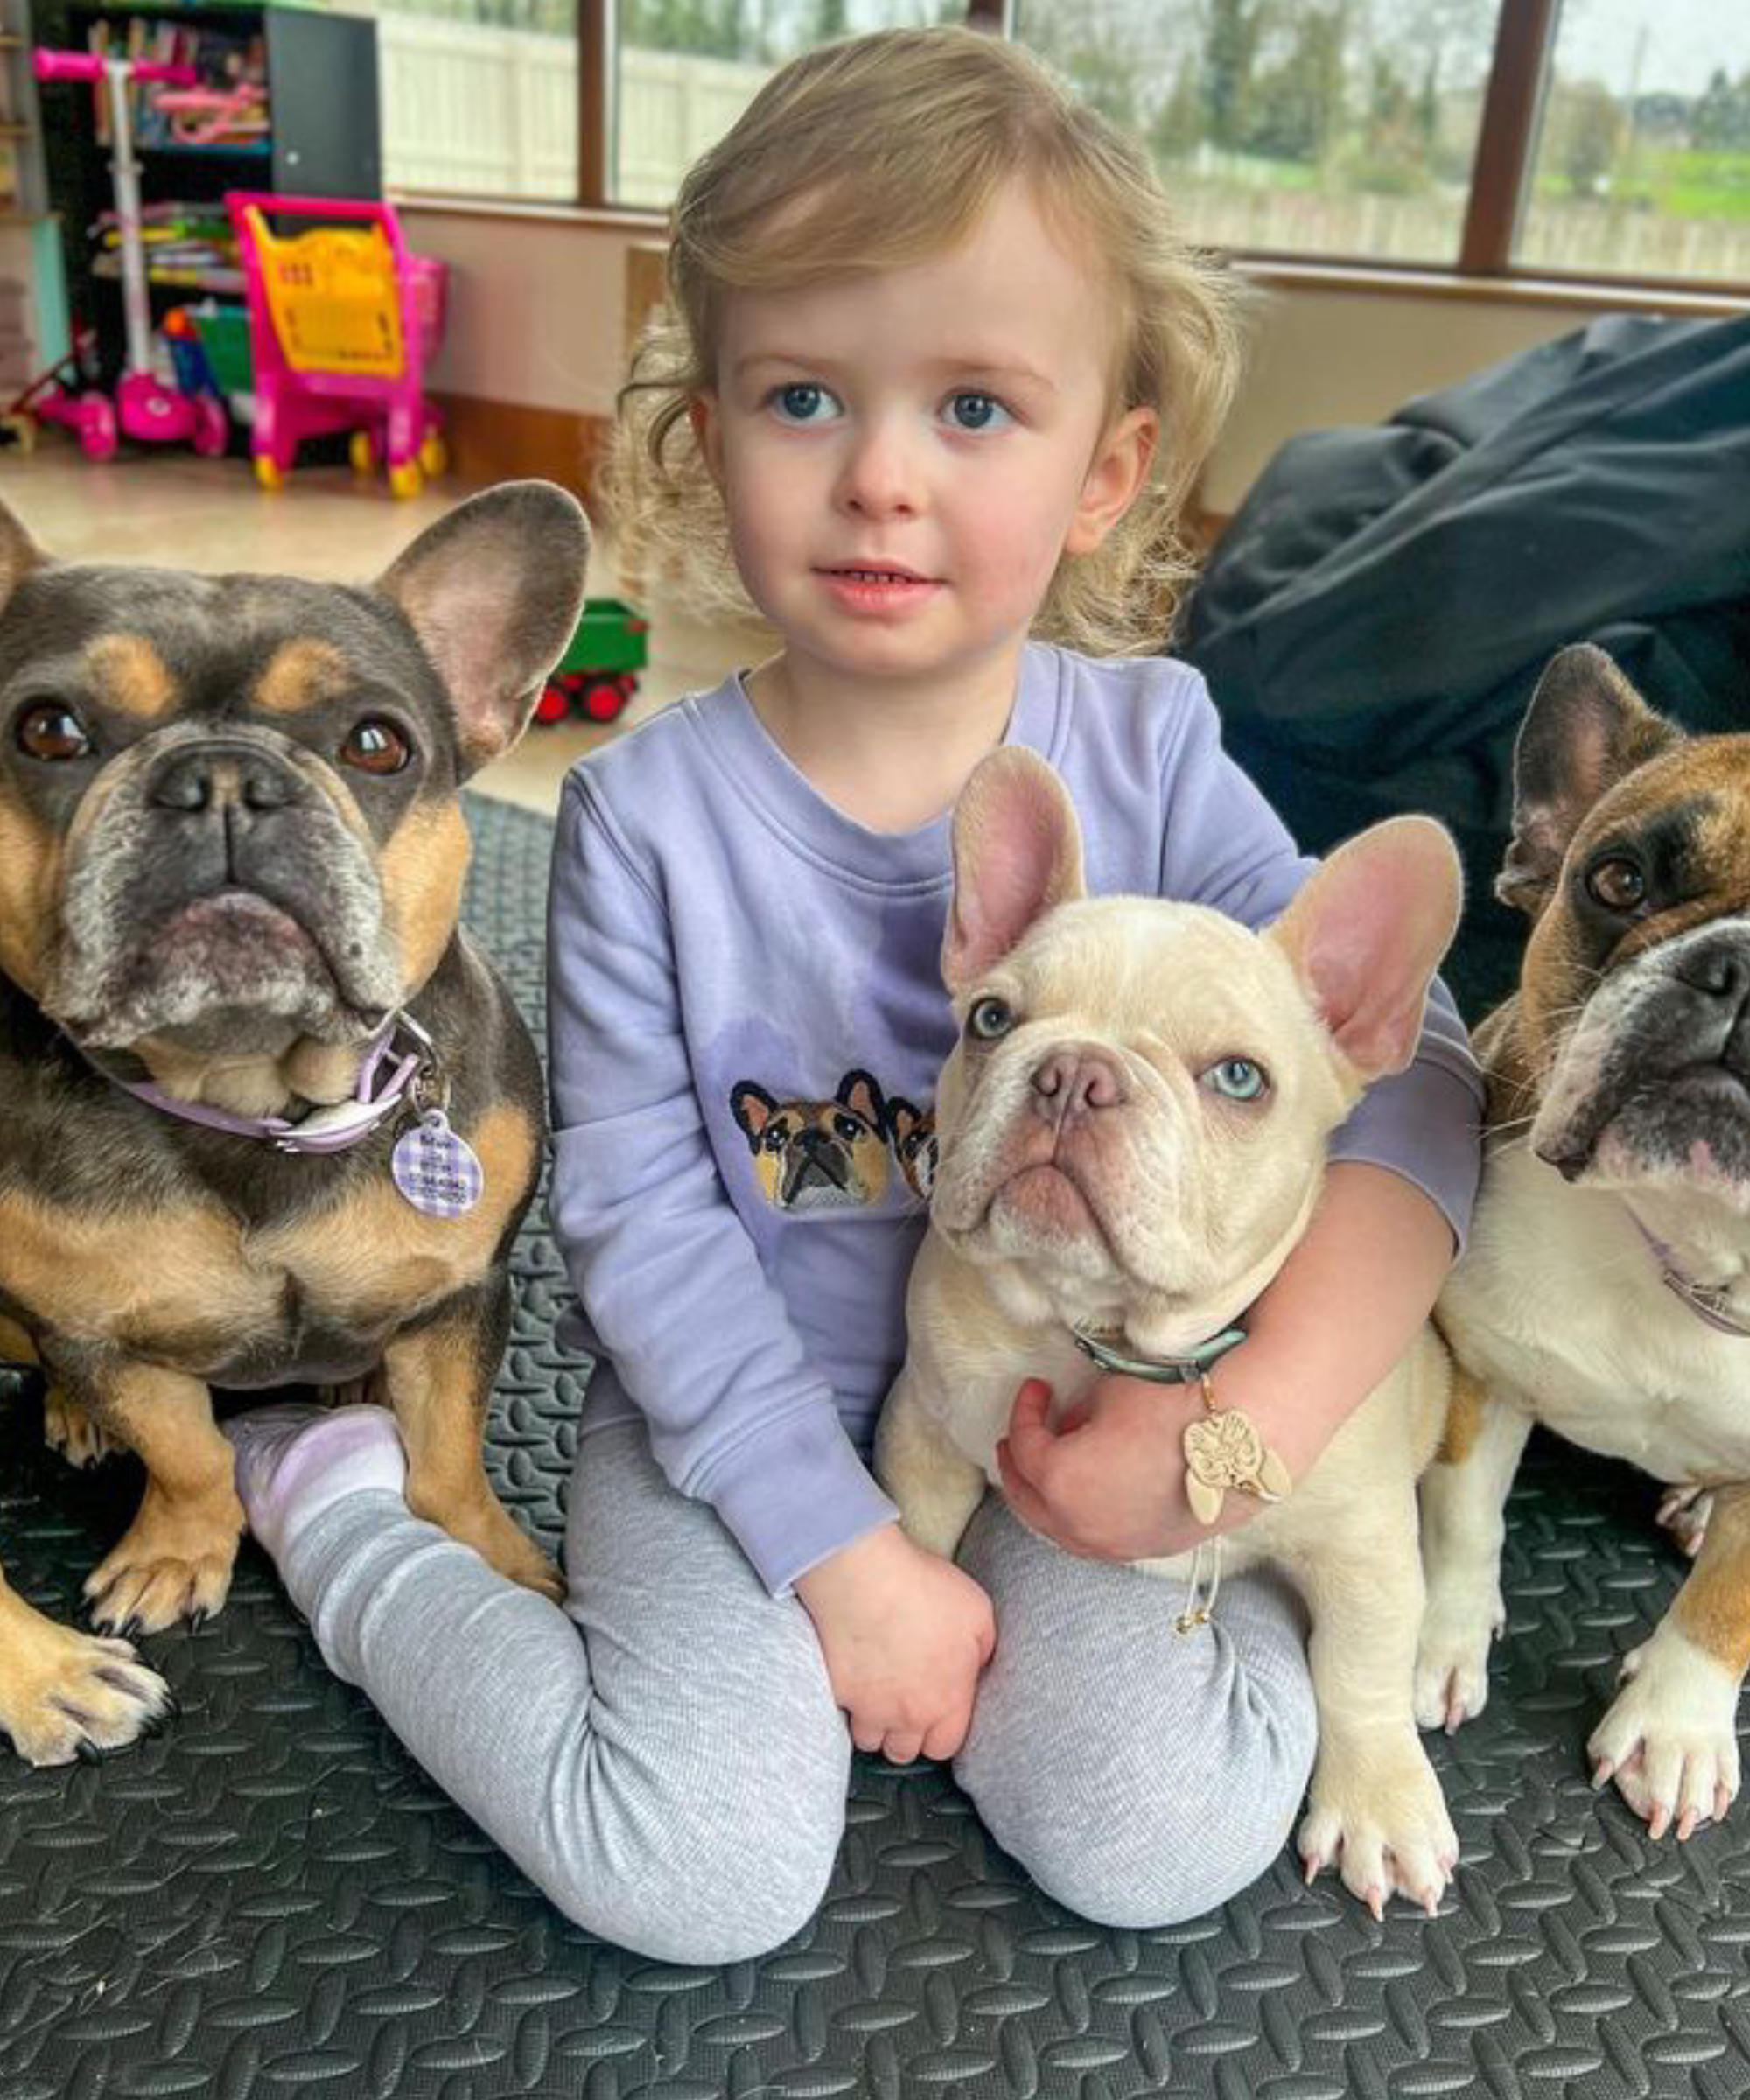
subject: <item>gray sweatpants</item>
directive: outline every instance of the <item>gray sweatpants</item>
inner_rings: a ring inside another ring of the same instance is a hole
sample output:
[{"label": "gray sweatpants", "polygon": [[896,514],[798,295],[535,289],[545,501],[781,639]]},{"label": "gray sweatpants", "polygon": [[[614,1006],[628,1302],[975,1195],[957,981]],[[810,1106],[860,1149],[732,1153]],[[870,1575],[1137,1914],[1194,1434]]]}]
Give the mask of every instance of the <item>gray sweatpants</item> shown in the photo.
[{"label": "gray sweatpants", "polygon": [[[768,1951],[807,1924],[824,1893],[844,1828],[850,1743],[804,1607],[769,1597],[712,1509],[671,1489],[650,1457],[642,1424],[620,1424],[581,1435],[568,1516],[569,1598],[564,1609],[498,1577],[476,1556],[380,1491],[360,1492],[326,1509],[289,1546],[282,1575],[335,1673],[363,1688],[411,1754],[567,1915],[600,1936],[660,1959],[710,1965]],[[1310,1770],[1317,1734],[1299,1607],[1286,1586],[1264,1573],[1226,1579],[1213,1629],[1176,1635],[1176,1586],[1059,1552],[987,1497],[960,1558],[993,1598],[999,1639],[956,1772],[992,1835],[1055,1899],[1096,1921],[1143,1927],[1196,1916],[1244,1886],[1271,1864],[1288,1834]]]}]

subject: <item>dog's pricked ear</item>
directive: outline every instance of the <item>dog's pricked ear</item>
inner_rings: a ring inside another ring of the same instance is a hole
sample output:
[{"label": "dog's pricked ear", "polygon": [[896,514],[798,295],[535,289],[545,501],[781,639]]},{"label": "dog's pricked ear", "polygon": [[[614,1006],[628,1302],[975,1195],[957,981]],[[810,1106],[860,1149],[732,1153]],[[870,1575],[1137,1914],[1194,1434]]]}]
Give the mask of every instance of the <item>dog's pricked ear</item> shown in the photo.
[{"label": "dog's pricked ear", "polygon": [[464,776],[511,747],[525,727],[548,675],[565,651],[581,612],[592,535],[587,519],[577,500],[554,484],[529,480],[499,484],[459,505],[420,536],[378,580],[375,588],[400,606],[437,670],[456,710],[460,732],[460,766]]},{"label": "dog's pricked ear", "polygon": [[771,1094],[755,1082],[740,1082],[732,1088],[730,1102],[732,1116],[748,1141],[751,1152],[758,1153],[766,1124],[776,1112],[778,1104]]},{"label": "dog's pricked ear", "polygon": [[1607,788],[1656,753],[1683,740],[1683,732],[1648,706],[1610,657],[1593,645],[1575,645],[1558,653],[1544,671],[1528,707],[1515,744],[1513,825],[1510,844],[1494,887],[1498,899],[1535,918],[1551,894],[1569,844],[1586,815]]},{"label": "dog's pricked ear", "polygon": [[1414,1056],[1430,983],[1456,931],[1462,903],[1462,872],[1456,847],[1445,828],[1429,817],[1410,816],[1387,820],[1339,847],[1299,892],[1282,917],[1264,936],[1284,950],[1342,1054],[1365,1081],[1403,1069]]},{"label": "dog's pricked ear", "polygon": [[964,785],[955,805],[952,830],[955,885],[943,942],[942,971],[951,994],[970,984],[1013,948],[1033,922],[1054,906],[1084,894],[1080,830],[1072,802],[1060,779],[1044,760],[1021,746],[1004,746],[982,760]]},{"label": "dog's pricked ear", "polygon": [[32,539],[26,530],[4,503],[0,503],[0,611],[4,609],[21,579],[33,569],[48,564],[50,558]]},{"label": "dog's pricked ear", "polygon": [[843,1075],[835,1097],[836,1102],[866,1122],[873,1131],[883,1132],[886,1123],[886,1106],[879,1082],[866,1071],[854,1069]]}]

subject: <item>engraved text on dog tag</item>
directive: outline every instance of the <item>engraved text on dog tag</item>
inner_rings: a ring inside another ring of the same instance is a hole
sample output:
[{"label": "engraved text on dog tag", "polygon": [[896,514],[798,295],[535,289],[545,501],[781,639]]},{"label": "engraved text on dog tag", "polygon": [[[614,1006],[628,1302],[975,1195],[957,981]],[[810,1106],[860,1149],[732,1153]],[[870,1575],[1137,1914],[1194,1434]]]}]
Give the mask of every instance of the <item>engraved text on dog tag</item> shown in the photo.
[{"label": "engraved text on dog tag", "polygon": [[452,1130],[443,1111],[433,1109],[397,1140],[391,1156],[391,1172],[398,1190],[414,1208],[432,1217],[453,1220],[474,1208],[484,1190],[484,1174],[480,1161],[466,1140]]}]

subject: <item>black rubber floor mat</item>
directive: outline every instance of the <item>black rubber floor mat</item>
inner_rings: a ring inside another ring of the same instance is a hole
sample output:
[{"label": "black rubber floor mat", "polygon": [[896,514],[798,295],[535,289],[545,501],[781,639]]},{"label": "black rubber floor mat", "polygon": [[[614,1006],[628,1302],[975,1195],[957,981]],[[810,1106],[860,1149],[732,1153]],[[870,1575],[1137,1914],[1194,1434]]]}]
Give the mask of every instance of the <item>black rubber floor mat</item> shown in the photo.
[{"label": "black rubber floor mat", "polygon": [[[1537,1446],[1513,1499],[1507,1572],[1510,1618],[1487,1713],[1435,1752],[1464,1849],[1457,1884],[1435,1920],[1396,1906],[1382,1925],[1326,1880],[1305,1890],[1292,1858],[1218,1914],[1168,1931],[1096,1929],[1042,1899],[986,1838],[942,1770],[901,1774],[859,1760],[840,1866],[816,1922],[766,1960],[710,1971],[654,1965],[572,1929],[423,1775],[359,1696],[331,1679],[256,1549],[245,1545],[229,1605],[214,1623],[144,1644],[184,1704],[169,1732],[102,1765],[33,1773],[0,1752],[0,2100],[1127,2100],[1141,2094],[1299,2100],[1480,2095],[1740,2100],[1750,2088],[1750,1802],[1724,1828],[1656,1844],[1613,1795],[1592,1796],[1581,1752],[1624,1649],[1643,1636],[1676,1586],[1681,1564],[1652,1525],[1653,1490],[1634,1474]],[[16,1401],[1,1414],[0,1555],[26,1596],[62,1618],[78,1615],[80,1580],[124,1527],[138,1488],[130,1460],[78,1475],[40,1447],[38,1409]],[[493,1425],[496,1477],[526,1522],[556,1544],[578,1382],[550,1339],[559,1270],[550,1242],[531,1229],[520,1253],[521,1306]],[[479,802],[468,910],[538,1022],[548,825],[523,813]]]}]

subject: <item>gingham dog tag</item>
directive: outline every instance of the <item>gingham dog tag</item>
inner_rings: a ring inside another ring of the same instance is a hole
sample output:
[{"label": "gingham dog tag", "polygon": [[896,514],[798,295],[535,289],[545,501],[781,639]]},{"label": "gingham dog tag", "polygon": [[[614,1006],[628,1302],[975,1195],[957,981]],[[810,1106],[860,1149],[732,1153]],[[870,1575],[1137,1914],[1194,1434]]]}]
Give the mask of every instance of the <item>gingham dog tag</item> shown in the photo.
[{"label": "gingham dog tag", "polygon": [[396,1143],[391,1158],[391,1171],[397,1188],[409,1203],[425,1214],[440,1219],[455,1219],[476,1206],[484,1190],[484,1174],[480,1161],[469,1144],[452,1130],[442,1110],[430,1110]]}]

